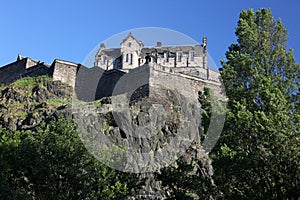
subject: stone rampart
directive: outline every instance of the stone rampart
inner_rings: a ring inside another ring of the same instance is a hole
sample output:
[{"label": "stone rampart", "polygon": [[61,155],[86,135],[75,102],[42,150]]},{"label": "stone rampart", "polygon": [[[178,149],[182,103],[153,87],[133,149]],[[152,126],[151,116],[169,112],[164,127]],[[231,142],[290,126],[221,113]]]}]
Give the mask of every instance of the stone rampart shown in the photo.
[{"label": "stone rampart", "polygon": [[150,81],[149,79],[150,87],[150,92],[151,94],[151,89],[156,91],[156,88],[164,88],[168,89],[175,90],[187,97],[192,99],[197,100],[199,91],[203,91],[204,87],[209,87],[215,91],[215,95],[220,96],[221,96],[220,91],[221,93],[221,86],[220,82],[217,82],[218,77],[214,74],[213,80],[208,80],[204,78],[200,77],[192,76],[187,74],[181,73],[175,73],[171,71],[161,70],[161,68],[153,67],[151,67],[150,74]]},{"label": "stone rampart", "polygon": [[22,58],[24,59],[17,60],[17,61],[7,65],[0,68],[0,84],[4,84],[7,85],[21,78],[25,77],[29,77],[45,75],[50,75],[51,73],[49,66],[43,63],[37,62],[29,58]]},{"label": "stone rampart", "polygon": [[34,61],[28,58],[22,58],[13,63],[0,68],[0,84],[9,84],[23,77],[32,77],[44,75],[50,75],[54,81],[59,81],[73,87],[78,99],[85,101],[93,101],[105,97],[109,97],[115,95],[135,92],[136,98],[139,95],[148,95],[155,88],[163,87],[176,90],[182,94],[195,100],[198,98],[198,91],[203,91],[204,86],[208,86],[218,92],[220,92],[220,88],[219,73],[214,71],[198,67],[166,67],[155,63],[151,63],[132,69],[127,73],[123,71],[115,69],[107,71],[98,67],[88,68],[82,65],[71,62],[60,60],[55,60],[50,67],[43,63]]},{"label": "stone rampart", "polygon": [[51,66],[52,69],[53,67],[53,72],[52,77],[54,81],[60,81],[69,85],[73,87],[74,89],[75,85],[75,82],[78,68],[78,64],[77,64],[70,62],[59,60],[55,60]]}]

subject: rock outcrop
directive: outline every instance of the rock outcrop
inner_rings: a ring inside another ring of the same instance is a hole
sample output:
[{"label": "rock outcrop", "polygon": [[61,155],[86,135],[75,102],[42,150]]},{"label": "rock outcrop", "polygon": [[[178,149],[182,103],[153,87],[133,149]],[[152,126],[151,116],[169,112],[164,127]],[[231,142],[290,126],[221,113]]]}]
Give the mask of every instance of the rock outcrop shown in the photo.
[{"label": "rock outcrop", "polygon": [[[147,97],[139,98],[133,98],[128,94],[106,98],[93,102],[72,101],[73,91],[71,87],[46,77],[21,79],[8,86],[0,88],[0,128],[6,128],[12,130],[33,130],[42,122],[46,122],[61,115],[72,116],[84,145],[99,160],[116,169],[129,172],[141,173],[140,178],[145,181],[145,185],[138,196],[129,199],[164,199],[172,196],[172,189],[163,187],[161,180],[156,180],[155,174],[165,167],[170,166],[175,169],[177,165],[176,160],[181,156],[186,163],[193,164],[196,173],[199,177],[209,181],[213,186],[213,173],[211,161],[199,144],[199,130],[201,130],[200,115],[200,105],[193,104],[175,91],[165,90]],[[108,151],[99,147],[108,147]]]},{"label": "rock outcrop", "polygon": [[27,78],[21,79],[6,87],[2,87],[0,93],[0,127],[4,127],[11,130],[32,130],[43,121],[44,121],[55,115],[57,116],[59,112],[69,105],[72,99],[72,88],[58,81],[52,81],[47,77],[40,77],[38,78]]}]

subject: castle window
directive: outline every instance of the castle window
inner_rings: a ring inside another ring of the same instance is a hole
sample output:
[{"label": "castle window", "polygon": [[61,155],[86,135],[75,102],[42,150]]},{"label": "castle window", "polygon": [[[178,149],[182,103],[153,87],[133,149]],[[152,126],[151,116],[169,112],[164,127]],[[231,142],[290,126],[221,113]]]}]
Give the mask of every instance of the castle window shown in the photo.
[{"label": "castle window", "polygon": [[190,53],[190,61],[194,61],[195,52],[193,51],[191,52]]},{"label": "castle window", "polygon": [[146,63],[144,64],[149,64],[147,63],[151,62],[151,58],[148,54],[145,58]]},{"label": "castle window", "polygon": [[131,43],[129,42],[127,45],[127,47],[131,47]]},{"label": "castle window", "polygon": [[101,64],[104,65],[106,64],[106,57],[104,55],[101,60]]},{"label": "castle window", "polygon": [[125,62],[128,62],[129,60],[129,54],[126,54],[126,57]]},{"label": "castle window", "polygon": [[169,55],[167,51],[166,53],[164,53],[165,62],[169,62]]},{"label": "castle window", "polygon": [[177,61],[180,62],[182,61],[182,52],[178,52],[177,55]]},{"label": "castle window", "polygon": [[133,54],[130,54],[130,63],[128,64],[132,65],[133,61]]}]

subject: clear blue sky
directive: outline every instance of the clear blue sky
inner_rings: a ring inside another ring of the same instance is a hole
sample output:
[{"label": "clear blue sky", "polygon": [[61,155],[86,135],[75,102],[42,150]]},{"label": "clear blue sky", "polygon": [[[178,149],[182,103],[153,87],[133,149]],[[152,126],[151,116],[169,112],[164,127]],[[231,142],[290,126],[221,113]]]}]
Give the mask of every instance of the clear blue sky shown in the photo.
[{"label": "clear blue sky", "polygon": [[300,62],[300,21],[298,16],[300,11],[300,0],[211,0],[207,1],[201,0],[153,0],[149,1],[125,0],[118,1],[114,0],[87,0],[83,1],[55,0],[47,1],[35,0],[21,1],[13,0],[7,1],[3,0],[0,5],[0,25],[1,29],[0,40],[0,66],[13,62],[16,58],[18,53],[51,64],[55,58],[81,63],[92,49],[102,41],[117,33],[131,29],[145,27],[161,27],[176,30],[191,37],[200,43],[204,34],[208,39],[208,51],[219,67],[220,60],[225,58],[225,52],[230,44],[236,42],[234,33],[241,10],[251,8],[255,10],[262,7],[271,8],[272,12],[276,19],[280,17],[289,32],[288,48],[294,48],[294,54],[298,63]]}]

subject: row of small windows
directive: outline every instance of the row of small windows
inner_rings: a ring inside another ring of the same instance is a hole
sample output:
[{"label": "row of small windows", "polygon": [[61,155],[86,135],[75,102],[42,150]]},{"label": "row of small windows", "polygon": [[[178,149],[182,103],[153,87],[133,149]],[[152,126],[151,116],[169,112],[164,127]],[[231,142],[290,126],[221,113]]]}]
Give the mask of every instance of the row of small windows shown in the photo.
[{"label": "row of small windows", "polygon": [[[133,54],[126,54],[125,62],[129,62],[129,64],[132,64],[133,60]],[[182,56],[183,56],[182,52],[178,52],[177,55],[177,62],[182,62]],[[194,61],[195,53],[196,52],[190,52],[190,61]],[[169,55],[168,53],[164,53],[165,62],[169,62]]]},{"label": "row of small windows", "polygon": [[[109,61],[107,57],[102,57],[101,60],[101,65],[103,65],[107,64],[108,66]],[[112,58],[112,64],[115,65],[116,63],[116,59],[114,58]]]},{"label": "row of small windows", "polygon": [[[126,54],[125,61],[126,62],[130,64],[130,65],[133,64],[133,54]],[[101,60],[101,65],[103,65],[108,64],[108,60],[107,57],[102,57]],[[117,59],[113,58],[113,64],[116,64],[116,60]]]},{"label": "row of small windows", "polygon": [[[183,53],[182,52],[178,52],[177,55],[177,62],[182,62]],[[195,56],[195,52],[190,52],[190,58],[189,56],[190,61],[194,61]],[[167,53],[164,54],[165,62],[169,62],[169,54]]]},{"label": "row of small windows", "polygon": [[[126,54],[125,58],[125,62],[130,64],[131,66],[133,63],[133,54]],[[182,62],[183,53],[182,52],[178,52],[177,55],[177,62]],[[103,65],[107,64],[108,61],[106,57],[102,57],[101,62],[102,66]],[[195,52],[190,52],[190,58],[189,56],[190,61],[194,61],[195,56]],[[169,55],[168,53],[164,53],[164,56],[165,62],[169,62]],[[113,59],[113,63],[115,64],[115,59]]]}]

